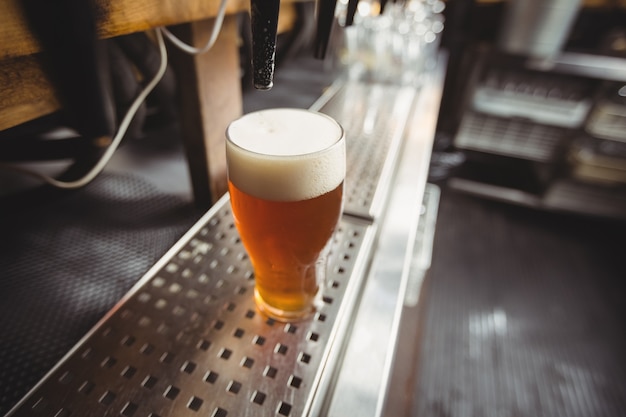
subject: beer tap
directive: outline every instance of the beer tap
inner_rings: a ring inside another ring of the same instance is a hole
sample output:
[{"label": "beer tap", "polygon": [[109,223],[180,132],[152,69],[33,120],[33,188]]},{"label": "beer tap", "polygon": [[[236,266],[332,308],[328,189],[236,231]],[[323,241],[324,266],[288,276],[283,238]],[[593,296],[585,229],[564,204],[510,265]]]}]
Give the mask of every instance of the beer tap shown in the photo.
[{"label": "beer tap", "polygon": [[336,0],[316,0],[316,11],[317,21],[315,38],[314,43],[314,57],[318,59],[324,59],[326,53],[330,38],[331,31],[333,26],[335,15]]},{"label": "beer tap", "polygon": [[345,26],[351,26],[354,22],[354,17],[357,10],[357,8],[359,0],[349,0],[348,2],[346,14]]},{"label": "beer tap", "polygon": [[[380,15],[382,15],[384,13],[385,7],[388,2],[388,0],[380,0]],[[396,1],[394,0],[393,2],[395,3]]]},{"label": "beer tap", "polygon": [[251,21],[252,43],[252,64],[254,88],[261,90],[269,90],[273,85],[278,19],[280,0],[251,0]]}]

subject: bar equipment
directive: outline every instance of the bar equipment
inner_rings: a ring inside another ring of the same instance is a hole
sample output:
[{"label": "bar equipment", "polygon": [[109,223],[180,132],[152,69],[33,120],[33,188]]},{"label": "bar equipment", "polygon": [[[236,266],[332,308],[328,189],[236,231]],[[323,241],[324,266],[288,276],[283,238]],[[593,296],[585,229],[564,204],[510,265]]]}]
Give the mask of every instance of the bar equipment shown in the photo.
[{"label": "bar equipment", "polygon": [[[254,88],[261,90],[268,90],[272,88],[275,64],[276,42],[280,0],[251,0],[252,61]],[[314,56],[319,59],[324,59],[326,54],[335,17],[336,0],[316,0],[316,28],[314,44]],[[357,1],[352,0],[354,9],[352,16],[356,10]]]},{"label": "bar equipment", "polygon": [[[317,21],[315,38],[314,43],[314,57],[320,59],[324,59],[326,54],[334,21],[335,17],[336,0],[316,0],[316,15]],[[356,3],[354,6],[356,11]]]},{"label": "bar equipment", "polygon": [[261,90],[270,90],[273,84],[273,78],[275,63],[276,41],[280,0],[251,0],[251,21],[252,43],[252,58],[253,76],[254,88]]},{"label": "bar equipment", "polygon": [[348,2],[346,16],[345,23],[345,27],[352,26],[354,22],[354,17],[357,10],[359,0],[349,0]]}]

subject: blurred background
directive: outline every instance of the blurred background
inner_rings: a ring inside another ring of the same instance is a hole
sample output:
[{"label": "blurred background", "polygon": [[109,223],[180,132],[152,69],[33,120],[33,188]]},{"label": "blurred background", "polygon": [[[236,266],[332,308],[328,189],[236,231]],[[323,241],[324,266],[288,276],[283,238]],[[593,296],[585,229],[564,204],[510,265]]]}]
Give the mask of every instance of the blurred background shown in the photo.
[{"label": "blurred background", "polygon": [[453,182],[455,188],[485,196],[538,207],[546,207],[601,216],[621,217],[625,213],[623,188],[624,102],[624,2],[529,1],[525,2],[454,2],[450,4],[443,43],[452,52],[439,126],[441,143],[450,144],[462,153],[464,161]]}]

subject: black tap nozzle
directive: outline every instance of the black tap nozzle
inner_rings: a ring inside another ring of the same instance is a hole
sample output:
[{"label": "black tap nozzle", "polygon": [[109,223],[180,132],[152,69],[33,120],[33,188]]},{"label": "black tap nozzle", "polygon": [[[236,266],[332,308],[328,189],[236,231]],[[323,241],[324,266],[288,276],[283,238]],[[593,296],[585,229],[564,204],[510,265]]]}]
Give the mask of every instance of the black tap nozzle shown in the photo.
[{"label": "black tap nozzle", "polygon": [[254,88],[261,90],[269,90],[273,85],[273,79],[275,63],[276,41],[280,0],[251,0],[251,22],[252,44],[252,65]]},{"label": "black tap nozzle", "polygon": [[336,0],[316,0],[316,11],[317,21],[314,48],[314,57],[318,59],[324,59],[326,53],[330,38],[331,31],[334,23],[335,16]]},{"label": "black tap nozzle", "polygon": [[[379,0],[380,2],[380,15],[382,15],[384,13],[385,7],[388,1],[389,0]],[[394,0],[393,2],[395,3],[396,1]]]},{"label": "black tap nozzle", "polygon": [[348,2],[346,14],[345,26],[352,26],[354,22],[354,17],[357,10],[357,8],[359,0],[349,0]]}]

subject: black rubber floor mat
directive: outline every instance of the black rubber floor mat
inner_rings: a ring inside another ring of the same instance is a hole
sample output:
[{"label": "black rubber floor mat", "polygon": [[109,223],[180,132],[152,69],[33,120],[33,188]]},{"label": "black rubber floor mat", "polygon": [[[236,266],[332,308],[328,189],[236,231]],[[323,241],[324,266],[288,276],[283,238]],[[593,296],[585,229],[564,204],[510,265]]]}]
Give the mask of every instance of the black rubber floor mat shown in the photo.
[{"label": "black rubber floor mat", "polygon": [[426,417],[496,416],[501,417],[626,416],[626,304],[623,300],[626,293],[626,225],[579,217],[538,212],[477,199],[445,191],[441,201],[436,231],[433,262],[425,292],[425,314],[412,415]]},{"label": "black rubber floor mat", "polygon": [[95,324],[201,215],[189,202],[160,192],[139,177],[123,174],[103,174],[84,189],[40,200],[32,198],[36,203],[27,208],[3,210],[0,223],[0,415],[4,415]]}]

